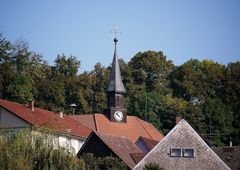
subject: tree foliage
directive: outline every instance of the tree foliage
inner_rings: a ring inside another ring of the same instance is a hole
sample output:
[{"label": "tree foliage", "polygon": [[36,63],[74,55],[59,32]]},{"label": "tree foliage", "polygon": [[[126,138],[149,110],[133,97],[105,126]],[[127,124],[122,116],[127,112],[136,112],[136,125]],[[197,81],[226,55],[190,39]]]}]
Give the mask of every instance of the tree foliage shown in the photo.
[{"label": "tree foliage", "polygon": [[99,169],[103,170],[107,169],[108,170],[126,170],[128,169],[125,163],[120,160],[119,158],[111,156],[101,157],[96,157],[91,153],[87,153],[83,155],[79,158],[82,160],[86,163],[86,169],[97,170]]},{"label": "tree foliage", "polygon": [[[201,61],[192,59],[179,66],[175,66],[162,52],[150,51],[136,53],[128,63],[120,59],[119,61],[124,85],[127,91],[125,95],[125,105],[128,110],[128,114],[137,116],[151,123],[165,134],[175,126],[175,116],[180,115],[187,120],[208,143],[216,146],[228,144],[230,140],[236,145],[240,145],[240,62],[230,63],[226,66],[210,60],[205,60]],[[0,98],[21,103],[25,103],[30,99],[34,99],[37,106],[48,110],[57,111],[61,110],[68,114],[72,113],[70,105],[74,103],[77,105],[76,110],[76,114],[85,114],[101,112],[107,107],[107,97],[105,91],[109,75],[110,67],[104,67],[98,62],[91,71],[79,73],[81,63],[76,56],[57,55],[53,67],[43,60],[43,56],[29,50],[28,43],[21,41],[12,44],[0,33]]]},{"label": "tree foliage", "polygon": [[143,169],[146,170],[163,170],[163,168],[161,168],[158,164],[154,163],[148,163],[150,164],[146,164]]},{"label": "tree foliage", "polygon": [[66,149],[57,145],[54,145],[54,140],[51,136],[50,132],[43,130],[32,131],[32,129],[27,129],[25,130],[21,130],[17,132],[13,133],[5,132],[1,131],[0,146],[0,169],[11,169],[9,170],[17,169],[21,170],[44,169],[71,169],[75,170],[80,169],[85,169],[73,153],[70,152]]},{"label": "tree foliage", "polygon": [[22,170],[48,170],[52,170],[69,169],[73,170],[106,169],[110,169],[114,170],[117,169],[124,170],[128,168],[122,161],[115,157],[109,156],[101,158],[94,157],[92,154],[87,154],[83,156],[79,159],[73,152],[71,152],[66,148],[57,145],[54,139],[55,135],[49,131],[45,129],[26,129],[15,132],[3,131],[0,132],[0,169],[7,169],[11,170],[15,169]]}]

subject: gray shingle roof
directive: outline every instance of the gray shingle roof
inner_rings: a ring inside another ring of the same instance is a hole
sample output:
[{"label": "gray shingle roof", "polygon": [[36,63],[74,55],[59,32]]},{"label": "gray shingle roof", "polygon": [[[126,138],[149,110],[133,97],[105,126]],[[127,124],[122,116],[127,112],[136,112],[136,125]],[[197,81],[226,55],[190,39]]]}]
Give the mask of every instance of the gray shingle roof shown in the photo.
[{"label": "gray shingle roof", "polygon": [[[152,162],[161,165],[159,166],[166,170],[168,169],[170,170],[185,169],[192,169],[196,170],[209,169],[226,170],[230,169],[204,141],[190,125],[183,119],[154,147],[134,168],[136,170],[143,169],[145,165]],[[170,149],[172,148],[189,149],[194,149],[195,157],[182,157],[184,156],[176,157],[171,157]]]}]

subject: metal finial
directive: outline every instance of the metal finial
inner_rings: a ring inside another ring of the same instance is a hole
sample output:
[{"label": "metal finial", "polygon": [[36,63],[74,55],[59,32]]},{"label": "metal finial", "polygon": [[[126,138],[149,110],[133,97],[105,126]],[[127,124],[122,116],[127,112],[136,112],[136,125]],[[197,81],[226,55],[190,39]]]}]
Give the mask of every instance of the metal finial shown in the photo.
[{"label": "metal finial", "polygon": [[115,43],[119,40],[117,40],[117,35],[123,33],[121,32],[120,32],[118,27],[114,27],[112,31],[109,32],[114,34],[114,41]]},{"label": "metal finial", "polygon": [[118,40],[115,36],[114,41],[115,45],[117,45]]}]

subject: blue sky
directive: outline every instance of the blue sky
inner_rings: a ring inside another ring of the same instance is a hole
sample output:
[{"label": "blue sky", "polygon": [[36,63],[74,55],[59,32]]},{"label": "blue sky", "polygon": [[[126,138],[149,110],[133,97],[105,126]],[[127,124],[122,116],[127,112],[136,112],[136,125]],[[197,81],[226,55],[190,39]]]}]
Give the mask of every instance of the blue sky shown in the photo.
[{"label": "blue sky", "polygon": [[99,61],[102,65],[107,66],[111,63],[114,49],[113,39],[114,35],[109,32],[116,26],[123,32],[118,37],[119,41],[118,46],[118,56],[128,62],[138,52],[143,52],[147,50],[163,51],[167,58],[173,61],[174,65],[180,65],[192,58],[201,60],[206,59],[211,59],[222,64],[238,61],[240,57],[240,0],[97,0],[9,0],[1,0],[0,11],[0,32],[3,32],[7,39],[13,42],[19,39],[23,39],[29,42],[31,50],[43,55],[50,65],[54,64],[57,54],[75,55],[81,62],[80,72],[92,70],[95,64]]}]

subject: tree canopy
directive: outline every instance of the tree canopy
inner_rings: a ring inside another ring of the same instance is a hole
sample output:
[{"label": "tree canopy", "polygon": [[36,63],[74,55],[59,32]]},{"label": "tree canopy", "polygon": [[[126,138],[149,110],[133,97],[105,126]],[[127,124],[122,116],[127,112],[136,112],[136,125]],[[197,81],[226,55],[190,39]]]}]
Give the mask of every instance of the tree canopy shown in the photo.
[{"label": "tree canopy", "polygon": [[[200,61],[195,59],[191,59],[179,66],[175,66],[161,51],[147,51],[137,53],[128,63],[121,59],[119,60],[123,81],[127,91],[125,95],[125,105],[128,110],[128,114],[137,116],[151,123],[166,135],[174,127],[176,116],[181,116],[187,120],[210,145],[215,146],[227,145],[231,140],[235,146],[240,144],[240,61],[232,62],[227,65],[223,65],[211,60],[206,60]],[[71,104],[76,104],[76,114],[85,114],[101,112],[107,107],[107,100],[105,91],[110,71],[110,67],[104,67],[100,63],[96,63],[95,67],[91,71],[79,73],[81,63],[76,56],[63,54],[57,55],[53,66],[49,65],[43,58],[43,56],[29,50],[28,43],[20,41],[14,44],[7,40],[2,33],[0,35],[0,98],[21,103],[25,103],[30,99],[34,99],[37,106],[48,110],[57,111],[61,110],[68,114],[72,114]]]},{"label": "tree canopy", "polygon": [[87,154],[81,157],[82,158],[77,158],[75,154],[66,148],[59,145],[56,145],[55,134],[45,129],[26,129],[11,133],[4,131],[0,131],[1,136],[0,141],[0,169],[7,169],[12,170],[16,169],[21,170],[40,170],[47,169],[56,170],[65,169],[78,170],[101,169],[120,169],[124,170],[127,169],[126,164],[116,157],[110,156],[99,158],[95,157],[91,154]]}]

